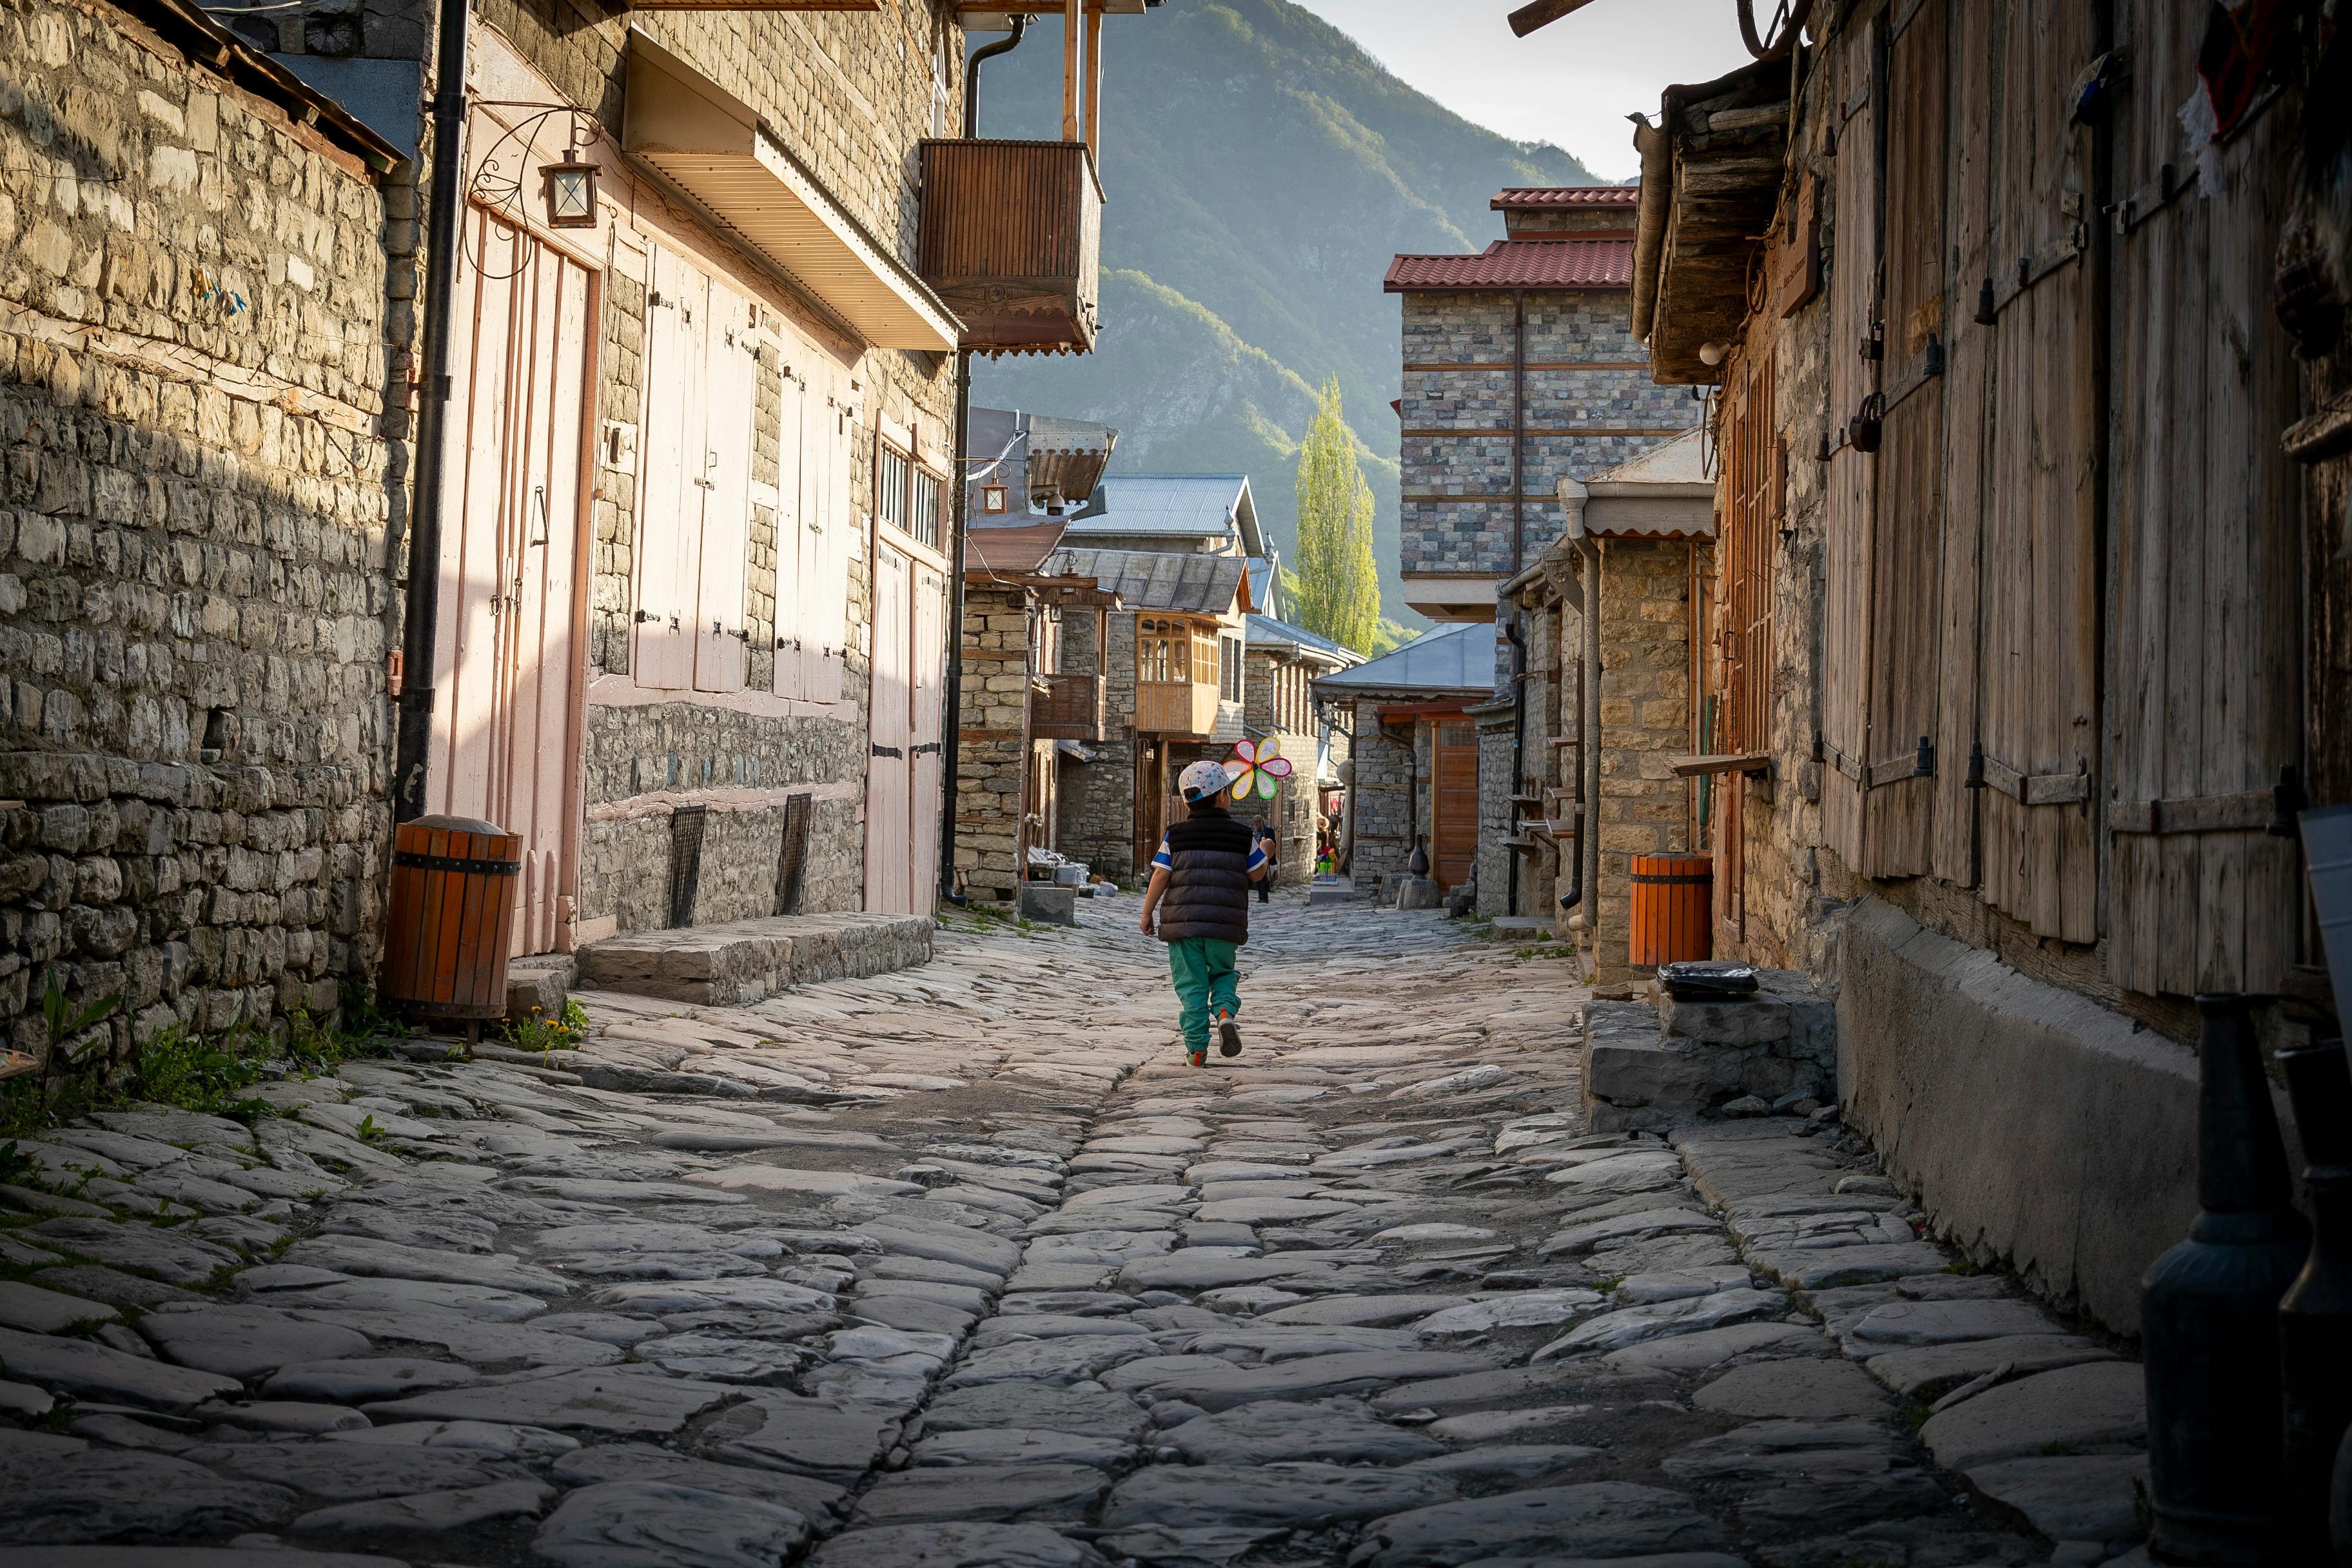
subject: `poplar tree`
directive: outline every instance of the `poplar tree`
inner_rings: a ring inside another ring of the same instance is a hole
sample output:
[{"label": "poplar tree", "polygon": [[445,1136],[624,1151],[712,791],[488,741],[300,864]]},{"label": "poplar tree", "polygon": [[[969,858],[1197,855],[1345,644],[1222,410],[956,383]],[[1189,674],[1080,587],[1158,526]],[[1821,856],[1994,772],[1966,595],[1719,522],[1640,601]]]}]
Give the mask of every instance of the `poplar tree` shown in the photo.
[{"label": "poplar tree", "polygon": [[1355,440],[1343,418],[1339,379],[1333,374],[1317,394],[1318,409],[1300,449],[1295,482],[1297,510],[1297,561],[1291,584],[1296,616],[1300,626],[1362,654],[1376,653],[1382,624],[1372,531],[1374,499],[1360,470]]}]

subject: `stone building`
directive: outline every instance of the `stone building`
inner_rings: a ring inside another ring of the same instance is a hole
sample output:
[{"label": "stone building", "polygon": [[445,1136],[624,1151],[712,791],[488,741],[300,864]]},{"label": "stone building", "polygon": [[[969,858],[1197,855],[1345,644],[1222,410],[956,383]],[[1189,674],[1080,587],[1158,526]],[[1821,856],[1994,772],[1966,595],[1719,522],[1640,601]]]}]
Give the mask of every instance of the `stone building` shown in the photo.
[{"label": "stone building", "polygon": [[1063,752],[1057,848],[1116,880],[1133,881],[1149,863],[1168,821],[1183,811],[1173,784],[1183,765],[1204,756],[1224,757],[1232,741],[1241,738],[1244,620],[1252,608],[1246,557],[1237,554],[1076,549],[1066,537],[1051,570],[1095,584],[1124,607],[1092,619],[1074,617],[1063,623],[1058,668],[1066,676],[1101,679],[1101,742]]},{"label": "stone building", "polygon": [[1106,617],[1118,601],[1072,573],[1058,553],[1070,509],[1096,492],[1118,433],[1099,424],[1008,410],[973,408],[967,417],[966,537],[953,883],[962,895],[992,901],[1012,900],[1030,871],[1030,851],[1059,848],[1061,752],[1084,757],[1086,745],[1103,740],[1105,679],[1099,672],[1062,668],[1061,647],[1065,617],[1085,621],[1087,646],[1100,647]]},{"label": "stone building", "polygon": [[388,835],[386,654],[405,464],[405,393],[396,376],[407,323],[387,244],[386,180],[401,152],[193,8],[21,0],[0,23],[10,81],[0,115],[0,421],[8,446],[0,536],[0,1016],[10,1074],[44,1059],[41,997],[51,976],[78,1002],[118,994],[121,1009],[76,1051],[124,1051],[176,1026],[209,1030],[337,1007],[342,985],[370,971],[382,918],[380,864]]},{"label": "stone building", "polygon": [[[2034,11],[1927,3],[1816,9],[1799,71],[1785,54],[1667,98],[1635,137],[1644,163],[1632,316],[1661,382],[1711,387],[1718,529],[1695,698],[1724,716],[1705,752],[1729,764],[1709,827],[1717,953],[1806,971],[1836,1003],[1839,1100],[1942,1234],[2116,1331],[2137,1329],[2141,1274],[2197,1212],[2197,993],[2255,996],[2266,1044],[2292,1045],[2339,1003],[2319,965],[2294,808],[2352,800],[2341,638],[2352,575],[2338,547],[2347,449],[2341,308],[2352,280],[2305,237],[2340,204],[2296,162],[2308,103],[2341,101],[2343,80],[2304,86],[2310,62],[2282,34],[2217,42],[2205,14],[2137,1]],[[2217,75],[2263,88],[2230,101]]]},{"label": "stone building", "polygon": [[1563,528],[1556,488],[1562,478],[1584,479],[1694,425],[1698,406],[1684,390],[1654,384],[1630,319],[1635,190],[1629,186],[1505,189],[1491,203],[1504,216],[1506,237],[1475,256],[1398,255],[1388,270],[1383,289],[1403,298],[1401,424],[1401,570],[1408,605],[1433,619],[1493,619],[1496,585],[1524,568]]},{"label": "stone building", "polygon": [[1530,793],[1522,820],[1502,824],[1505,851],[1522,858],[1521,900],[1513,913],[1540,916],[1577,946],[1585,973],[1597,986],[1618,987],[1650,972],[1629,960],[1632,857],[1681,855],[1704,847],[1724,788],[1740,785],[1736,772],[1706,754],[1720,726],[1713,705],[1692,703],[1696,669],[1710,637],[1714,487],[1698,432],[1688,433],[1585,480],[1559,483],[1567,531],[1503,591],[1527,647],[1522,749]]},{"label": "stone building", "polygon": [[1276,827],[1279,847],[1277,886],[1303,885],[1311,879],[1318,832],[1328,795],[1339,787],[1349,754],[1348,735],[1316,700],[1313,684],[1318,678],[1361,665],[1364,657],[1336,642],[1268,615],[1253,613],[1245,620],[1244,722],[1252,739],[1274,739],[1294,769],[1276,801],[1252,800],[1238,810]]},{"label": "stone building", "polygon": [[1475,882],[1480,848],[1479,743],[1469,710],[1491,700],[1496,684],[1496,650],[1493,625],[1474,623],[1440,627],[1382,657],[1311,681],[1313,698],[1349,736],[1341,836],[1341,870],[1359,887],[1389,893],[1408,871],[1417,847],[1429,858],[1429,874],[1445,892]]},{"label": "stone building", "polygon": [[[1094,339],[1097,105],[1074,79],[1060,142],[989,142],[954,135],[963,110],[964,8],[946,0],[884,0],[863,11],[792,3],[750,10],[633,10],[559,21],[511,0],[477,5],[467,81],[466,206],[450,422],[439,616],[432,668],[409,670],[410,701],[431,702],[434,730],[419,807],[490,817],[524,837],[517,952],[567,952],[618,932],[797,911],[929,910],[938,884],[957,576],[956,384],[961,352],[1087,351]],[[430,5],[312,0],[278,23],[280,47],[329,73],[424,59],[433,29]],[[974,254],[975,237],[1039,211],[1058,214],[1050,239]],[[593,175],[583,211],[557,212],[553,170]],[[1076,50],[1103,16],[1072,7],[1054,26]],[[988,269],[1018,260],[1018,289]]]}]

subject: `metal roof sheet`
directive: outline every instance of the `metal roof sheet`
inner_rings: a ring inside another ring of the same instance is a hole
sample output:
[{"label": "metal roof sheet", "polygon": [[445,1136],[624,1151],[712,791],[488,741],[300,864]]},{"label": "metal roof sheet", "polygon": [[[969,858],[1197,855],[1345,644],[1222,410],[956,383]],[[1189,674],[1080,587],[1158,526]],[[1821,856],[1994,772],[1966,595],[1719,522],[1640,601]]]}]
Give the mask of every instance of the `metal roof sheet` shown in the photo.
[{"label": "metal roof sheet", "polygon": [[1394,258],[1382,284],[1387,292],[1495,289],[1614,289],[1631,287],[1633,242],[1627,238],[1567,237],[1501,239],[1476,256],[1400,254]]},{"label": "metal roof sheet", "polygon": [[1264,547],[1246,474],[1119,473],[1104,475],[1086,507],[1070,519],[1073,534],[1192,535],[1205,539],[1239,537],[1244,554],[1263,554]]},{"label": "metal roof sheet", "polygon": [[1355,692],[1488,693],[1496,687],[1496,624],[1489,622],[1461,623],[1427,633],[1387,655],[1346,670],[1316,679],[1313,684],[1318,692],[1336,695]]},{"label": "metal roof sheet", "polygon": [[1499,211],[1606,207],[1634,208],[1638,204],[1639,189],[1638,185],[1609,185],[1603,186],[1532,187],[1507,187],[1491,199],[1490,209]]},{"label": "metal roof sheet", "polygon": [[1362,656],[1328,637],[1274,617],[1254,613],[1246,617],[1245,633],[1247,644],[1252,647],[1266,645],[1286,646],[1339,660],[1344,664],[1361,664]]},{"label": "metal roof sheet", "polygon": [[1094,579],[1104,589],[1118,593],[1126,608],[1215,616],[1230,613],[1244,587],[1246,562],[1242,556],[1068,548],[1056,552],[1053,559],[1057,571],[1066,560],[1068,575]]}]

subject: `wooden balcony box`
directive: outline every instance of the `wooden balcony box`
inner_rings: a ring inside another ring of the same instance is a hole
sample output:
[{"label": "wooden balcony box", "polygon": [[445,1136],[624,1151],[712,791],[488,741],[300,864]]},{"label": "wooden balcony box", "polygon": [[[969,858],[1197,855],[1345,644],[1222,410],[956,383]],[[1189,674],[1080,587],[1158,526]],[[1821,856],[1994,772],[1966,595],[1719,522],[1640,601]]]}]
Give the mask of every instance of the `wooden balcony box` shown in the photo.
[{"label": "wooden balcony box", "polygon": [[1089,149],[1084,142],[950,139],[921,143],[922,191],[918,267],[925,280],[964,324],[962,347],[982,353],[1091,352],[1097,330],[1101,194]]},{"label": "wooden balcony box", "polygon": [[1048,689],[1034,700],[1031,726],[1033,737],[1043,740],[1066,740],[1083,742],[1100,742],[1104,738],[1107,679],[1099,675],[1078,673],[1056,673],[1042,677]]},{"label": "wooden balcony box", "polygon": [[1139,732],[1156,733],[1174,738],[1208,739],[1215,732],[1220,692],[1214,681],[1138,682],[1135,728]]}]

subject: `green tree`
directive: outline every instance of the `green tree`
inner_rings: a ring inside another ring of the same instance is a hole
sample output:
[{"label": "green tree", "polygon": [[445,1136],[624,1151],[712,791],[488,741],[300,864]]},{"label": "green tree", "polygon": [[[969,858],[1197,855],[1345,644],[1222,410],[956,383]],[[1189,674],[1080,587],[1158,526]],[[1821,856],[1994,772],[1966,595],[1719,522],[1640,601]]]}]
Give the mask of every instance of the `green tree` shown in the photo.
[{"label": "green tree", "polygon": [[1356,438],[1344,421],[1339,379],[1333,374],[1318,393],[1318,410],[1301,447],[1297,469],[1297,563],[1290,585],[1298,625],[1368,656],[1377,652],[1382,623],[1378,571],[1373,544],[1374,498],[1359,468]]}]

